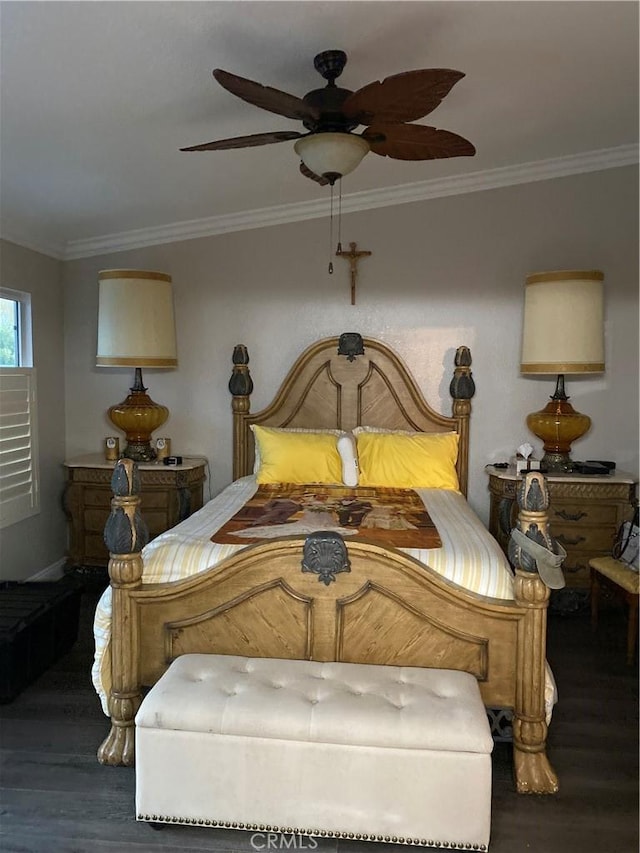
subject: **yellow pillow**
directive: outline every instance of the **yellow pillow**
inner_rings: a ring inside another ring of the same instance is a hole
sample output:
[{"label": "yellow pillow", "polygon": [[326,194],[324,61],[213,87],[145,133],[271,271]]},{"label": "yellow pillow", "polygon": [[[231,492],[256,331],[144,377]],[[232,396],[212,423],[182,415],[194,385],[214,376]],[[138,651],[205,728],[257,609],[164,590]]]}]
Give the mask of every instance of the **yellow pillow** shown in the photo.
[{"label": "yellow pillow", "polygon": [[282,482],[300,484],[309,483],[342,484],[342,463],[337,447],[337,437],[331,434],[307,432],[305,433],[291,432],[253,425],[254,436],[259,449],[260,459],[260,466],[256,476],[258,484]]},{"label": "yellow pillow", "polygon": [[444,433],[373,433],[363,432],[356,435],[360,475],[359,482],[361,486],[379,486],[397,488],[435,488],[459,490],[459,483],[455,466],[458,452],[458,434],[454,432]]}]

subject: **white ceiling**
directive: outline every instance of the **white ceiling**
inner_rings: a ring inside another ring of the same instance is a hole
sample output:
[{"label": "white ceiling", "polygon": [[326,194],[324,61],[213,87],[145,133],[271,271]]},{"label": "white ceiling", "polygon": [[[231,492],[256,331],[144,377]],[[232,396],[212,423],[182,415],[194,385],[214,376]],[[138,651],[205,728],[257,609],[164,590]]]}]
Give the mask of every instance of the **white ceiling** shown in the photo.
[{"label": "white ceiling", "polygon": [[229,136],[303,128],[297,123],[254,107],[228,94],[210,74],[216,66],[299,96],[325,84],[313,67],[313,55],[325,49],[343,48],[350,58],[339,83],[352,90],[400,71],[429,67],[455,68],[467,74],[424,123],[452,130],[474,142],[476,157],[424,162],[394,161],[371,154],[343,182],[344,204],[363,207],[410,197],[414,186],[425,195],[482,185],[483,174],[496,182],[541,177],[629,162],[637,158],[638,122],[638,2],[500,2],[453,0],[446,2],[339,0],[186,2],[5,2],[1,3],[0,127],[2,236],[61,257],[95,253],[99,248],[116,248],[289,218],[326,214],[328,190],[301,176],[292,142],[231,151],[181,153],[178,148]]}]

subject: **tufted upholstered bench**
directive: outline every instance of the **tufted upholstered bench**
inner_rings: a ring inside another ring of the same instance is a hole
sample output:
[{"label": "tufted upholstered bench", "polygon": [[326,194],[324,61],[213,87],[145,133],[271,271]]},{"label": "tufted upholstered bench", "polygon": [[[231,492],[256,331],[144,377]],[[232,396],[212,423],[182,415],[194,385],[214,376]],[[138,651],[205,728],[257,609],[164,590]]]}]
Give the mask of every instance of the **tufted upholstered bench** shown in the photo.
[{"label": "tufted upholstered bench", "polygon": [[446,670],[193,654],[177,658],[144,699],[136,717],[136,807],[138,820],[189,824],[479,850],[487,850],[490,831],[492,738],[476,679],[468,673]]}]

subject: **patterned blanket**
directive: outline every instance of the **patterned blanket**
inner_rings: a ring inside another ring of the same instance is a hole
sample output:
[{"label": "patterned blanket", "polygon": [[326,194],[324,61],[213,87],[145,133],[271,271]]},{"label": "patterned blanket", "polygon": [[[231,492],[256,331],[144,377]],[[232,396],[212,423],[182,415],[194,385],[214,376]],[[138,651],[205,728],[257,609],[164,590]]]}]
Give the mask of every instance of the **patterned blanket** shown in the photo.
[{"label": "patterned blanket", "polygon": [[420,497],[412,490],[386,488],[277,484],[273,485],[261,485],[255,495],[226,523],[211,538],[212,542],[223,544],[248,544],[282,536],[306,535],[321,530],[335,531],[346,537],[359,536],[370,541],[397,548],[423,549],[440,548],[442,544],[439,534]]}]

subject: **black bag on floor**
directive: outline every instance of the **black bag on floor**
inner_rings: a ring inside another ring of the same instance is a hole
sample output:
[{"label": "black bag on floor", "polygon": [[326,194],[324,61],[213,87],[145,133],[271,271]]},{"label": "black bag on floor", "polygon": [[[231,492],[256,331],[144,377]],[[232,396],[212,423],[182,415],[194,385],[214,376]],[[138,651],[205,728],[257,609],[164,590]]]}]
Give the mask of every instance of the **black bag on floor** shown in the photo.
[{"label": "black bag on floor", "polygon": [[612,552],[614,558],[624,563],[637,573],[639,570],[639,553],[640,539],[639,535],[640,529],[639,510],[637,506],[632,521],[626,521],[620,526],[615,539]]}]

